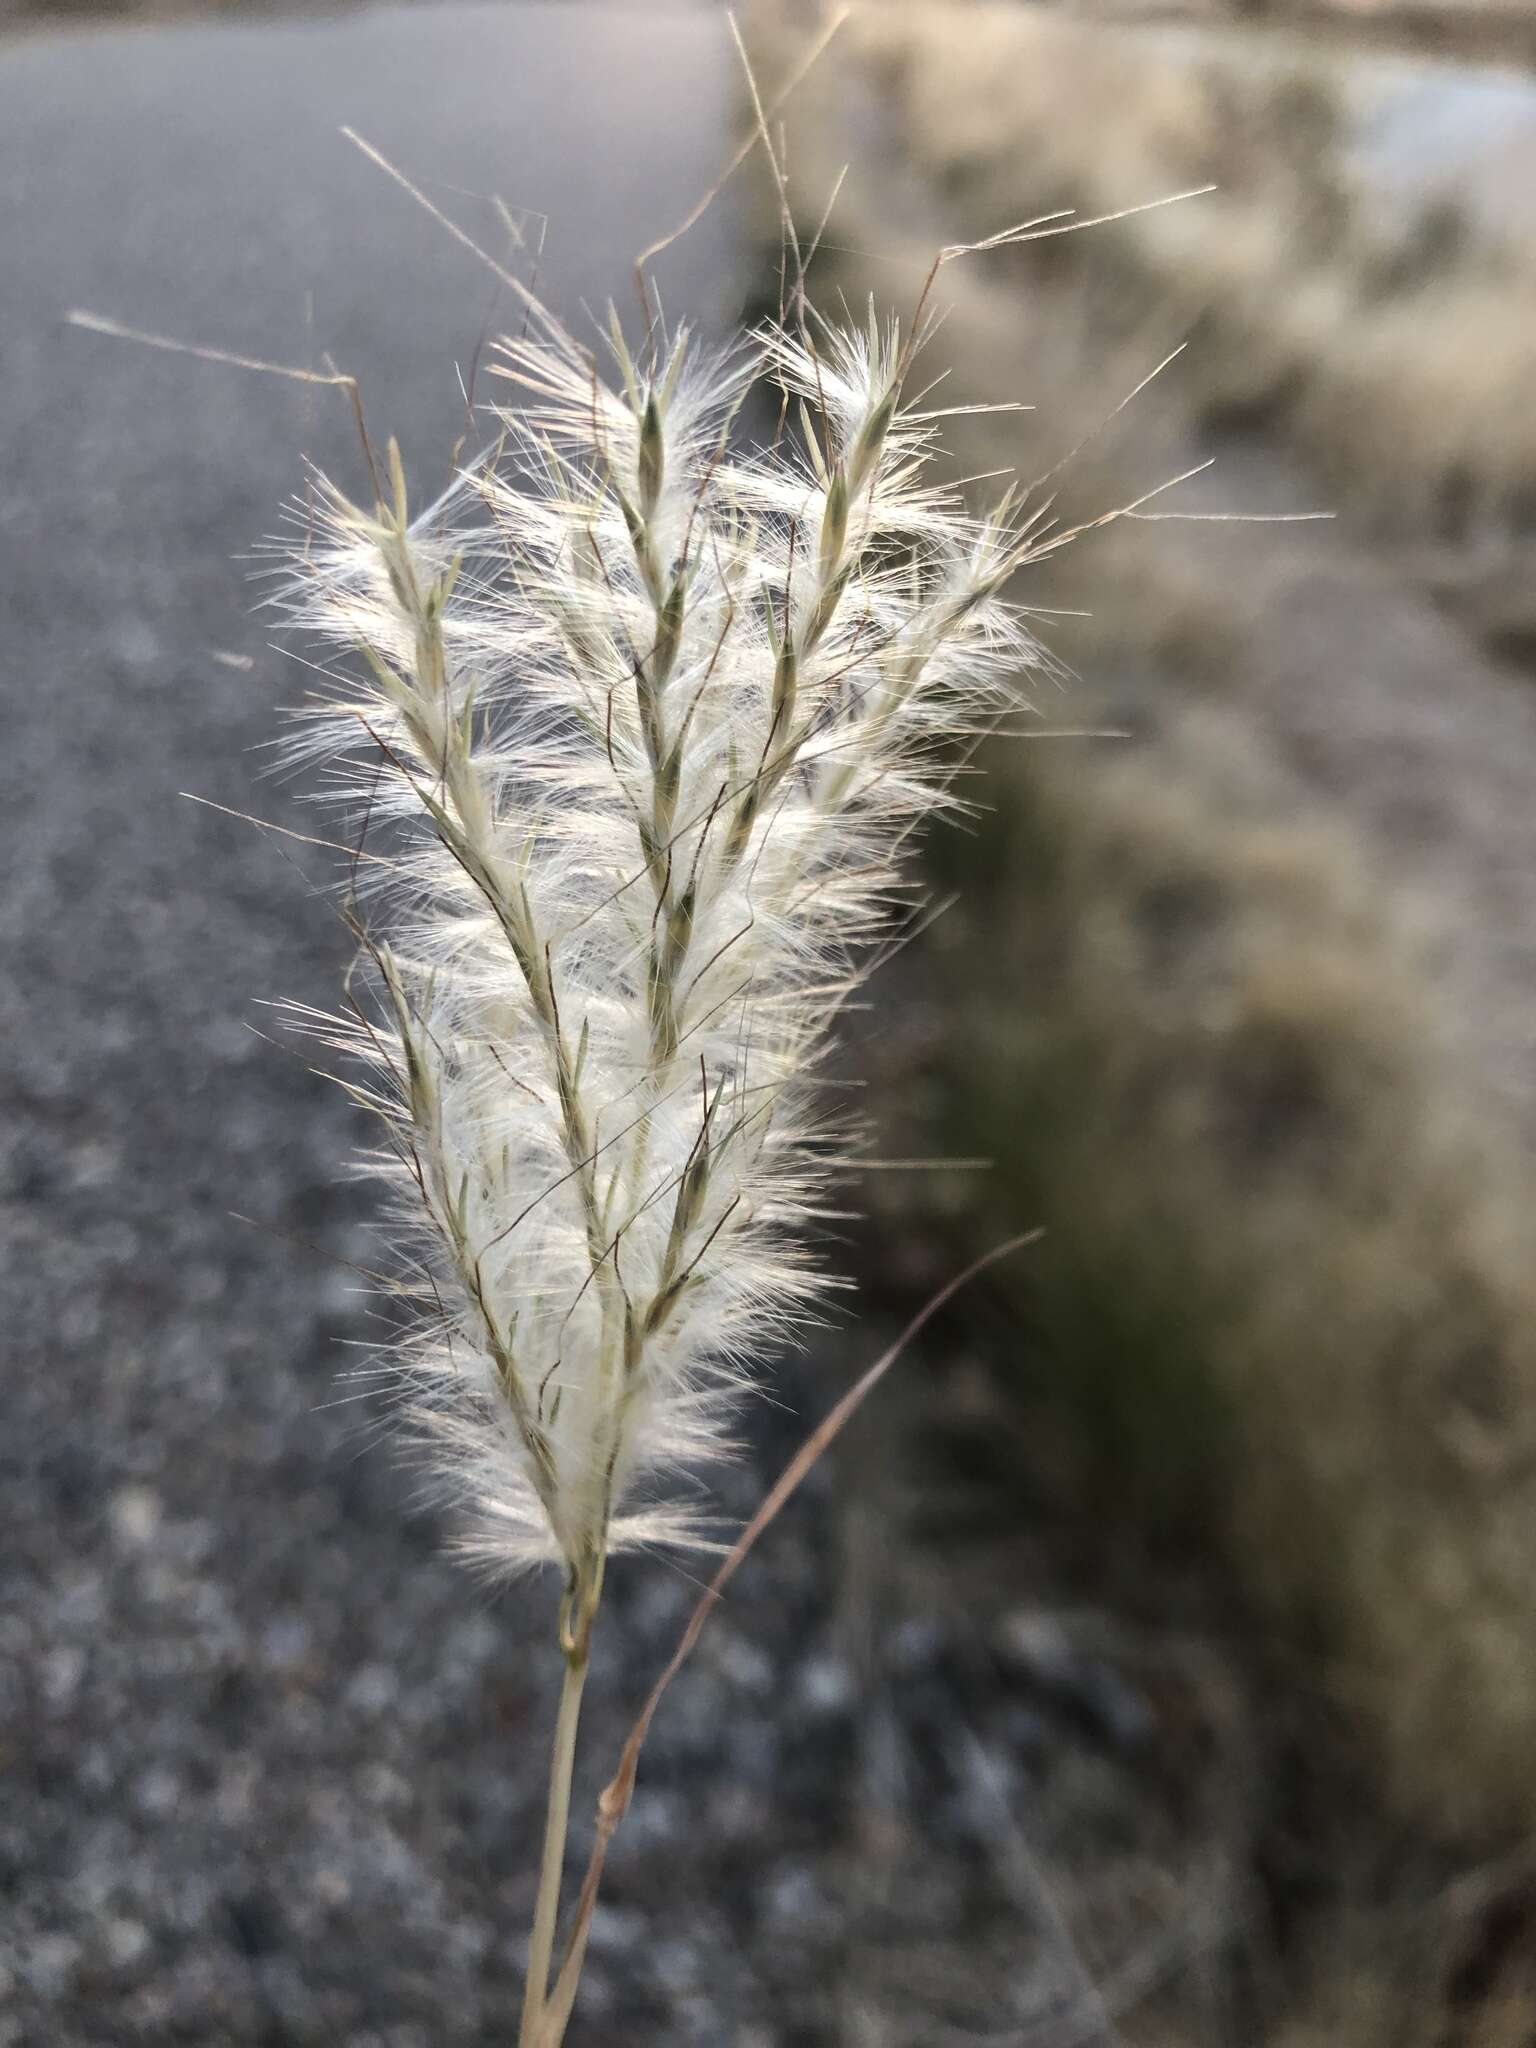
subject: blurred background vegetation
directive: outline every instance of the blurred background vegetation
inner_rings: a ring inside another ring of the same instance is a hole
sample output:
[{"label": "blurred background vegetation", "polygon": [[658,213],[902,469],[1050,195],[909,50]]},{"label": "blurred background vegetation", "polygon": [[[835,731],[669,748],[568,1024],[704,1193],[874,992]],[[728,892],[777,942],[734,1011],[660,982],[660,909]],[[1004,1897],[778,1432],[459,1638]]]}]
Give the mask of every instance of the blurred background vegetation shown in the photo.
[{"label": "blurred background vegetation", "polygon": [[[1496,27],[1514,53],[1527,10],[1264,7],[1086,10],[956,1],[861,7],[783,117],[793,213],[808,245],[845,163],[809,286],[819,303],[915,305],[934,250],[1068,207],[1084,220],[1211,181],[1216,192],[1104,227],[971,257],[940,274],[942,404],[1016,396],[1036,409],[944,422],[960,470],[1046,478],[1063,524],[1085,523],[1213,457],[1216,467],[1146,511],[1279,515],[1278,524],[1127,520],[1098,529],[1027,579],[1043,640],[1073,674],[1037,682],[1038,737],[991,746],[973,832],[932,851],[952,906],[893,975],[927,1020],[869,1040],[877,1103],[910,1128],[894,1149],[990,1154],[991,1170],[881,1190],[872,1261],[906,1233],[966,1243],[1030,1220],[1047,1228],[1008,1305],[1016,1336],[980,1335],[984,1391],[972,1395],[990,1483],[1092,1537],[1098,1597],[1175,1626],[1189,1569],[1230,1632],[1253,1732],[1290,1756],[1284,1787],[1247,1842],[1258,1865],[1298,1826],[1327,1865],[1289,1963],[1320,1971],[1315,2014],[1293,1980],[1267,2016],[1284,2040],[1536,2039],[1536,1904],[1523,1848],[1536,1815],[1536,1281],[1529,1230],[1536,1114],[1536,806],[1536,88],[1524,73],[1464,61]],[[768,0],[749,12],[752,47],[772,89],[812,21]],[[769,276],[779,273],[773,193],[761,193]],[[954,1392],[940,1372],[923,1429],[941,1429]],[[1185,351],[1122,412],[1118,404],[1179,343]],[[1466,1873],[1504,1857],[1514,1875],[1468,1887]],[[1352,1817],[1347,1848],[1329,1837],[1342,1798]]]}]

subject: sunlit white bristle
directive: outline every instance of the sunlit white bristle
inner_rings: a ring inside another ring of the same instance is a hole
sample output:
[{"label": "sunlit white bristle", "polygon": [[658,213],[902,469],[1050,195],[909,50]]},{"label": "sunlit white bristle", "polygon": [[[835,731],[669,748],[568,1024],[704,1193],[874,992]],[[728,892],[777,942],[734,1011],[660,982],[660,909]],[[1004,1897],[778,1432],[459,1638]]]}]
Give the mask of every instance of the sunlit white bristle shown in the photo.
[{"label": "sunlit white bristle", "polygon": [[[551,323],[500,348],[495,369],[512,389],[495,452],[416,518],[394,448],[371,510],[322,483],[306,502],[284,593],[295,622],[339,651],[324,697],[304,710],[292,747],[344,806],[362,954],[352,1012],[312,1027],[363,1063],[351,1086],[384,1120],[415,1324],[390,1359],[468,1517],[467,1548],[497,1568],[553,1557],[589,1592],[614,1547],[697,1535],[677,1475],[715,1449],[728,1396],[790,1332],[817,1292],[803,1245],[825,1183],[820,1114],[807,1086],[840,1006],[912,899],[896,861],[919,821],[945,804],[965,745],[1013,706],[1036,651],[999,590],[1030,548],[1011,498],[980,521],[931,477],[932,424],[903,401],[913,346],[872,316],[866,328],[775,330],[712,360],[683,332],[632,352],[615,327],[600,361]],[[781,424],[764,448],[738,447],[747,394],[761,382]]]}]

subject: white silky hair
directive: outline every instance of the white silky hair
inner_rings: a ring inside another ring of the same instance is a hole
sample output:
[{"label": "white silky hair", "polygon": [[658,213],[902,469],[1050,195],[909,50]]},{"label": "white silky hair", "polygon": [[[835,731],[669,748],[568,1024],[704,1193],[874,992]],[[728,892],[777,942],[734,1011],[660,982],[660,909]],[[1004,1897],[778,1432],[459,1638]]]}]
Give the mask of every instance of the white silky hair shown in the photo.
[{"label": "white silky hair", "polygon": [[[919,822],[946,805],[964,752],[1014,707],[1039,652],[1000,588],[1033,546],[1013,493],[982,519],[932,478],[933,420],[905,400],[914,344],[871,312],[866,326],[777,325],[715,357],[656,326],[634,351],[613,321],[601,361],[547,318],[498,349],[496,372],[522,389],[493,450],[414,519],[394,445],[370,511],[319,478],[302,506],[281,594],[294,622],[338,651],[290,746],[344,808],[361,956],[347,1015],[299,1021],[362,1064],[345,1085],[382,1118],[388,1141],[370,1161],[391,1183],[410,1326],[386,1361],[465,1517],[463,1547],[497,1570],[553,1558],[589,1597],[613,1548],[701,1536],[682,1475],[720,1446],[730,1396],[801,1321],[820,1288],[804,1243],[830,1170],[824,1112],[810,1084],[840,1007],[914,901],[899,859]],[[779,429],[743,453],[738,415],[757,383],[776,396]]]}]

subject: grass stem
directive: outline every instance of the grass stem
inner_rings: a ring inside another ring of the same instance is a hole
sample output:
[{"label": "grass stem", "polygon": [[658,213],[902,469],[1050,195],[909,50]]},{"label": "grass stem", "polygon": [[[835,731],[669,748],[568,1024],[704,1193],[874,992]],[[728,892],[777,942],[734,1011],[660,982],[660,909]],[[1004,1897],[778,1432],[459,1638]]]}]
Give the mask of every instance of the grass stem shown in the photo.
[{"label": "grass stem", "polygon": [[545,1831],[519,2038],[519,2048],[553,2048],[546,2031],[548,1981],[554,1947],[566,1848],[573,1769],[580,1710],[589,1659],[588,1638],[584,1631],[576,1648],[567,1654],[551,1759]]}]

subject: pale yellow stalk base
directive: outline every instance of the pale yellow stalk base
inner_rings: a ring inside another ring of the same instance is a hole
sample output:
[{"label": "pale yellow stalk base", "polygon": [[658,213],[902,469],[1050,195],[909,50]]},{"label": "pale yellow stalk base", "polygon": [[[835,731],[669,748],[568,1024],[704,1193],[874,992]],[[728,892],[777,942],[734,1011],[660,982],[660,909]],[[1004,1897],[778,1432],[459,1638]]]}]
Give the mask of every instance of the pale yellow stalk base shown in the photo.
[{"label": "pale yellow stalk base", "polygon": [[587,1636],[584,1632],[578,1646],[567,1654],[552,1753],[546,1823],[519,2038],[519,2048],[558,2048],[565,2030],[564,2022],[549,2011],[547,1993],[556,1933],[568,1829],[571,1787],[581,1703],[589,1659]]}]

